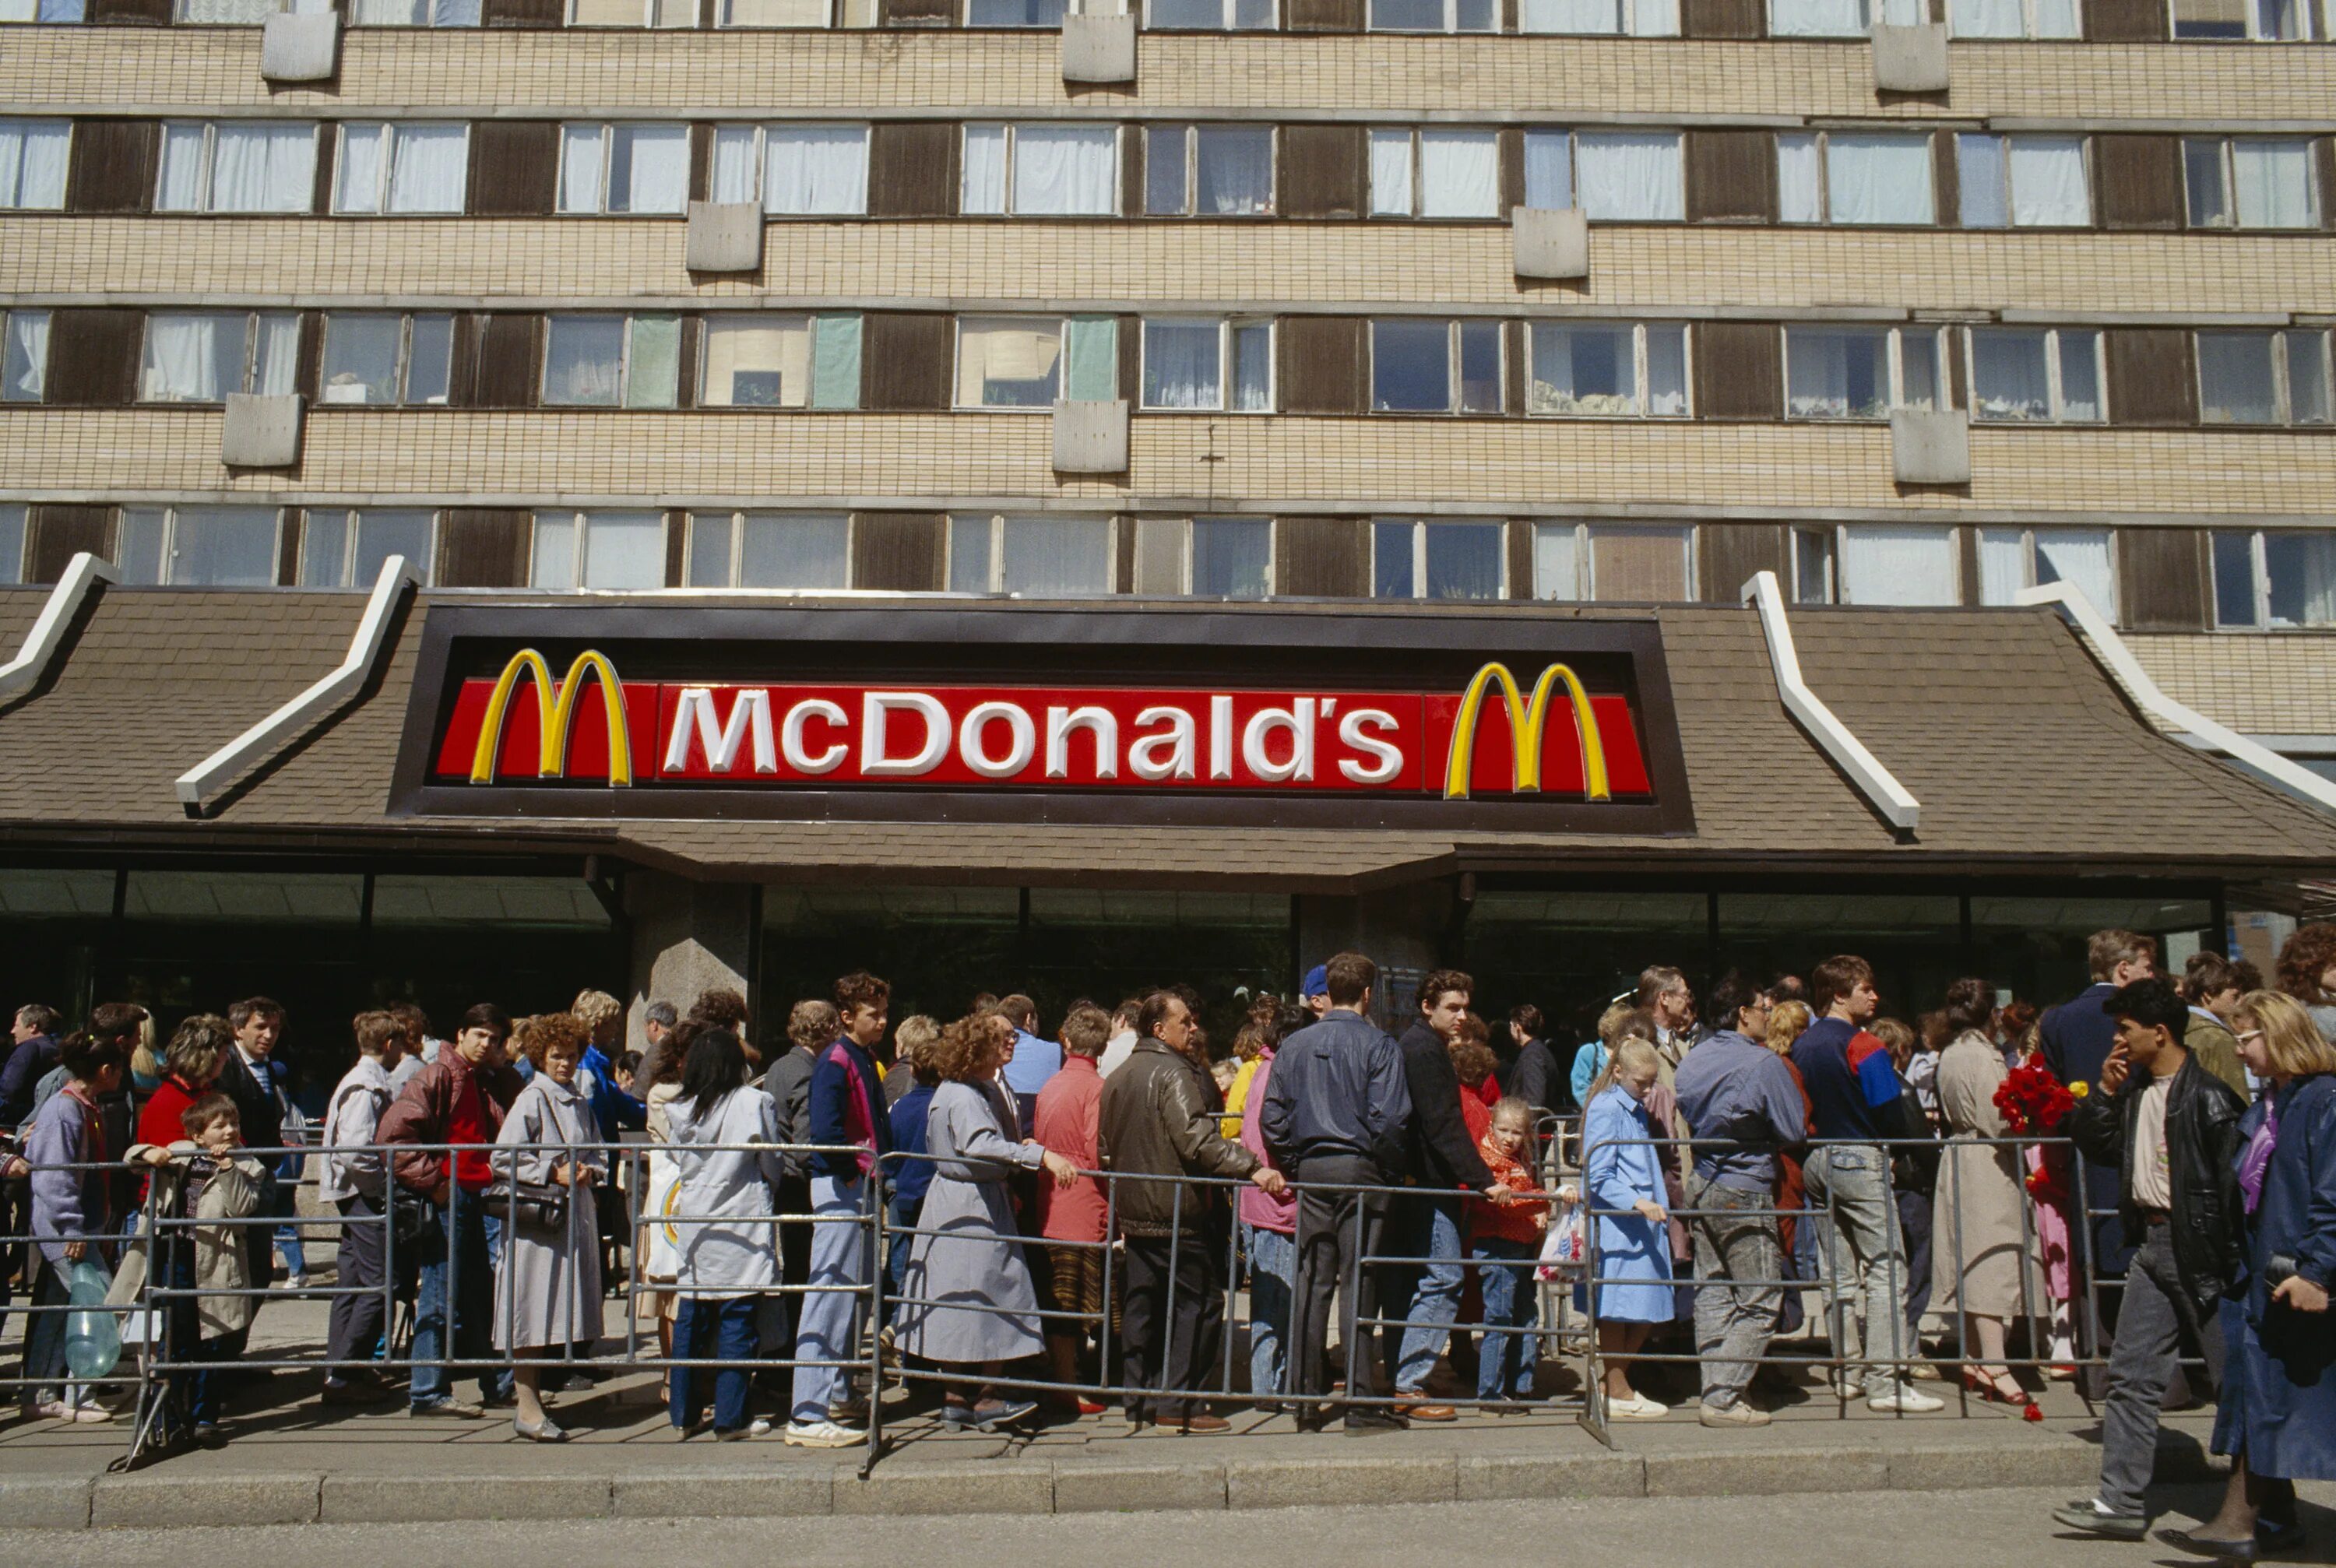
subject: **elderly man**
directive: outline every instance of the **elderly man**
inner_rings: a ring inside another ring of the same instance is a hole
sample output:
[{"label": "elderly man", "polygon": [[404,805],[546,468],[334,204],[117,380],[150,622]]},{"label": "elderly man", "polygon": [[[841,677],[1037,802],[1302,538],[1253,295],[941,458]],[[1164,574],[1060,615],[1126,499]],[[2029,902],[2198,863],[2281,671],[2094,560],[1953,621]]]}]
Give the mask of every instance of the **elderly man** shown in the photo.
[{"label": "elderly man", "polygon": [[[1222,1101],[1197,1047],[1197,1029],[1187,1002],[1169,991],[1155,991],[1144,999],[1135,1020],[1137,1038],[1124,1067],[1103,1085],[1097,1143],[1103,1167],[1119,1174],[1169,1179],[1122,1181],[1116,1192],[1116,1215],[1125,1244],[1126,1290],[1122,1322],[1123,1382],[1130,1390],[1155,1389],[1165,1395],[1200,1391],[1218,1364],[1229,1245],[1229,1207],[1225,1188],[1186,1183],[1187,1176],[1246,1178],[1277,1197],[1287,1191],[1284,1178],[1242,1144],[1218,1131]],[[1124,1407],[1130,1427],[1166,1418],[1186,1433],[1224,1433],[1231,1426],[1195,1398],[1163,1398],[1156,1402],[1131,1390]]]}]

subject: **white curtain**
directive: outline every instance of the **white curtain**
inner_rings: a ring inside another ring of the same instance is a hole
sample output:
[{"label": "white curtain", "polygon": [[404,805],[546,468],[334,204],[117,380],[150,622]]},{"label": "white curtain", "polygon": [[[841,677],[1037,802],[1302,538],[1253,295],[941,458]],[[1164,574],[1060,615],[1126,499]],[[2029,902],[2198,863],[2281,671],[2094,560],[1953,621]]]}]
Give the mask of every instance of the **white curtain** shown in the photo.
[{"label": "white curtain", "polygon": [[542,400],[548,404],[612,406],[618,405],[625,322],[622,317],[553,317],[550,319]]},{"label": "white curtain", "polygon": [[2050,418],[2046,335],[2043,331],[1981,330],[1971,333],[1972,371],[1975,387],[1974,417],[1991,421],[2039,421]]},{"label": "white curtain", "polygon": [[688,187],[688,136],[686,128],[679,125],[625,125],[612,128],[614,141],[608,199],[608,210],[638,214],[681,213],[686,210]]},{"label": "white curtain", "polygon": [[394,128],[387,206],[389,211],[401,214],[458,213],[463,209],[467,181],[467,127],[457,125],[404,125]]},{"label": "white curtain", "polygon": [[2200,332],[2195,336],[2201,389],[2201,418],[2206,424],[2269,424],[2277,421],[2277,404],[2273,366],[2273,335],[2266,333]]},{"label": "white curtain", "polygon": [[2061,385],[2061,418],[2071,421],[2096,422],[2102,418],[2099,386],[2098,333],[2062,328],[2057,332],[2058,364]]},{"label": "white curtain", "polygon": [[748,513],[744,516],[740,556],[740,586],[752,588],[843,589],[849,586],[849,521],[841,514],[786,514]]},{"label": "white curtain", "polygon": [[2327,333],[2316,330],[2292,331],[2282,335],[2287,355],[2291,408],[2290,422],[2295,424],[2325,424],[2330,420]]},{"label": "white curtain", "polygon": [[258,587],[271,585],[276,579],[277,513],[273,510],[219,507],[176,510],[166,579],[174,585]]},{"label": "white curtain", "polygon": [[50,209],[62,208],[65,191],[69,122],[58,120],[0,120],[0,208]]},{"label": "white curtain", "polygon": [[1013,206],[1018,215],[1109,215],[1117,209],[1116,128],[1024,124],[1015,128]]},{"label": "white curtain", "polygon": [[715,131],[710,182],[711,200],[717,203],[744,203],[756,199],[755,149],[758,128],[752,126],[723,126]]},{"label": "white curtain", "polygon": [[[285,396],[295,391],[298,349],[298,316],[291,313],[269,313],[258,316],[252,344],[253,360],[250,392],[263,396]],[[229,318],[238,325],[240,318]]]},{"label": "white curtain", "polygon": [[2318,225],[2317,209],[2312,191],[2311,144],[2307,141],[2236,140],[2232,144],[2239,225],[2247,228],[2310,228]]},{"label": "white curtain", "polygon": [[1270,212],[1273,184],[1273,142],[1270,130],[1225,127],[1198,127],[1194,132],[1197,212],[1205,215],[1257,215]]},{"label": "white curtain", "polygon": [[259,25],[282,8],[277,0],[179,0],[178,20],[190,24]]},{"label": "white curtain", "polygon": [[968,214],[1003,214],[1006,210],[1006,129],[1003,125],[968,124],[965,130],[961,179],[960,210]]},{"label": "white curtain", "polygon": [[1535,324],[1532,333],[1532,413],[1580,415],[1628,415],[1641,413],[1632,327]]},{"label": "white curtain", "polygon": [[1684,217],[1681,137],[1676,132],[1636,133],[1582,133],[1577,136],[1578,180],[1582,208],[1587,219],[1596,220],[1676,220]]},{"label": "white curtain", "polygon": [[960,318],[957,405],[963,407],[1000,406],[1045,406],[1056,400],[1062,329],[1058,321]]},{"label": "white curtain", "polygon": [[2019,135],[2009,138],[2009,161],[2011,190],[2011,220],[2016,226],[2086,227],[2093,220],[2086,177],[2084,141],[2081,137]]},{"label": "white curtain", "polygon": [[1372,130],[1369,140],[1370,210],[1373,216],[1410,216],[1414,209],[1412,178],[1412,132],[1406,130]]},{"label": "white curtain", "polygon": [[604,161],[602,127],[589,124],[570,124],[563,127],[563,135],[559,209],[562,213],[596,213],[601,210],[601,190]]},{"label": "white curtain", "polygon": [[1212,319],[1147,319],[1144,324],[1144,407],[1166,409],[1213,409],[1222,406],[1222,326]]},{"label": "white curtain", "polygon": [[1944,527],[1911,527],[1883,524],[1849,524],[1841,529],[1840,577],[1842,603],[1855,605],[1949,606],[1958,603],[1953,530]]},{"label": "white curtain", "polygon": [[2267,530],[2263,536],[2271,621],[2273,627],[2326,626],[2336,621],[2336,540],[2324,533]]},{"label": "white curtain", "polygon": [[327,404],[383,404],[397,402],[397,369],[403,323],[398,316],[335,312],[327,317],[322,372],[321,401]]},{"label": "white curtain", "polygon": [[577,517],[573,512],[537,512],[533,519],[530,587],[566,592],[577,588],[576,549]]},{"label": "white curtain", "polygon": [[349,214],[365,214],[379,212],[382,183],[382,146],[385,127],[378,122],[349,122],[342,128],[336,182],[336,211]]},{"label": "white curtain", "polygon": [[1929,225],[1934,221],[1931,139],[1921,135],[1857,135],[1835,132],[1829,136],[1826,166],[1831,221],[1841,225]]},{"label": "white curtain", "polygon": [[1960,218],[1964,229],[2002,228],[2010,221],[2010,204],[2005,184],[2003,139],[1992,133],[1961,133],[1956,139]]},{"label": "white curtain", "polygon": [[764,147],[764,208],[767,214],[863,214],[867,204],[869,132],[861,126],[775,126],[766,129]]},{"label": "white curtain", "polygon": [[1579,528],[1573,523],[1541,523],[1534,526],[1534,567],[1533,597],[1542,599],[1572,601],[1582,598],[1579,566]]},{"label": "white curtain", "polygon": [[1816,136],[1807,133],[1781,133],[1777,138],[1779,218],[1785,223],[1815,223],[1823,219]]},{"label": "white curtain", "polygon": [[745,315],[710,317],[706,324],[703,402],[708,405],[803,407],[811,400],[811,332],[807,317]]},{"label": "white curtain", "polygon": [[1497,216],[1499,209],[1499,162],[1496,132],[1424,130],[1421,134],[1421,216],[1427,218],[1486,218]]},{"label": "white curtain", "polygon": [[1979,531],[1978,549],[1980,602],[1986,606],[2007,606],[2012,604],[2018,592],[2029,586],[2024,532],[2016,529],[1983,529]]},{"label": "white curtain", "polygon": [[1797,329],[1787,331],[1788,413],[1796,417],[1834,418],[1868,418],[1883,416],[1888,405],[1887,334],[1880,331]]},{"label": "white curtain", "polygon": [[315,171],[316,130],[311,125],[221,122],[215,129],[213,187],[209,209],[217,212],[287,213],[307,211],[311,205]]},{"label": "white curtain", "polygon": [[207,127],[201,122],[172,122],[164,126],[156,209],[161,211],[189,212],[203,209],[207,156]]},{"label": "white curtain", "polygon": [[1771,34],[1775,36],[1854,36],[1869,32],[1869,22],[1864,0],[1771,0]]},{"label": "white curtain", "polygon": [[1616,35],[1622,32],[1622,13],[1627,0],[1520,0],[1519,28],[1522,33],[1537,34]]},{"label": "white curtain", "polygon": [[2076,39],[2082,35],[2075,0],[2034,0],[2035,22],[2035,36],[2040,39]]},{"label": "white curtain", "polygon": [[1633,0],[1630,34],[1638,37],[1679,36],[1680,32],[1679,0]]},{"label": "white curtain", "polygon": [[1958,37],[2018,39],[2025,34],[2022,0],[1950,0],[1949,15],[1952,34]]},{"label": "white curtain", "polygon": [[[242,317],[151,313],[147,319],[140,394],[141,402],[218,402],[229,388],[239,390]],[[231,336],[235,358],[225,364],[222,350]]]},{"label": "white curtain", "polygon": [[2105,531],[2049,530],[2034,533],[2036,575],[2039,584],[2067,582],[2078,589],[2102,614],[2114,617],[2117,607],[2111,571],[2109,534]]},{"label": "white curtain", "polygon": [[626,589],[662,588],[664,581],[664,519],[661,512],[589,512],[584,519],[585,557],[580,586],[587,589]]},{"label": "white curtain", "polygon": [[1523,139],[1525,204],[1530,209],[1553,210],[1569,209],[1574,206],[1572,172],[1571,133],[1563,131],[1528,131]]},{"label": "white curtain", "polygon": [[16,310],[7,313],[5,353],[0,355],[0,399],[12,402],[38,402],[43,394],[51,317],[44,310]]},{"label": "white curtain", "polygon": [[1111,527],[1107,519],[1008,516],[1003,520],[1003,589],[1007,592],[1034,596],[1103,594],[1110,591]]},{"label": "white curtain", "polygon": [[628,408],[669,408],[676,405],[679,366],[680,319],[677,316],[643,314],[629,319],[624,402]]},{"label": "white curtain", "polygon": [[1647,413],[1656,416],[1684,416],[1688,412],[1685,327],[1655,325],[1645,327],[1647,371]]}]

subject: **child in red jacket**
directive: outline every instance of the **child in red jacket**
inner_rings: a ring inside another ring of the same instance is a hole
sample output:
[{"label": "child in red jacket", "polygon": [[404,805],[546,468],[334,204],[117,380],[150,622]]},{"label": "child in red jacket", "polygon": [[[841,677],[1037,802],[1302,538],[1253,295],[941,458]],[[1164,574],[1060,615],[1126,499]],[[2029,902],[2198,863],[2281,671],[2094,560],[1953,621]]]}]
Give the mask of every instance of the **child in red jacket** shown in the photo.
[{"label": "child in red jacket", "polygon": [[1489,1126],[1479,1140],[1479,1151],[1500,1183],[1524,1197],[1503,1208],[1478,1198],[1470,1202],[1473,1246],[1483,1298],[1484,1331],[1480,1347],[1477,1398],[1486,1401],[1528,1401],[1533,1397],[1537,1359],[1538,1295],[1533,1271],[1542,1237],[1550,1222],[1550,1203],[1538,1190],[1532,1167],[1534,1150],[1534,1109],[1523,1098],[1504,1097],[1493,1105]]}]

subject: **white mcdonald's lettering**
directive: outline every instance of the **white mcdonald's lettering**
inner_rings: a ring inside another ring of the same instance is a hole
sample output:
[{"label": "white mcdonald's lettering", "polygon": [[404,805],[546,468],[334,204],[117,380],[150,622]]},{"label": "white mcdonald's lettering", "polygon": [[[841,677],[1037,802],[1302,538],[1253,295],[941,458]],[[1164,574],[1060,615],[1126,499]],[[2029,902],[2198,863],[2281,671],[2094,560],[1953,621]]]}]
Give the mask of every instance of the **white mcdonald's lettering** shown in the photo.
[{"label": "white mcdonald's lettering", "polygon": [[781,748],[787,766],[800,774],[817,776],[835,770],[848,758],[850,746],[841,739],[833,742],[815,755],[806,750],[805,726],[813,718],[840,728],[849,723],[847,713],[838,705],[824,698],[809,698],[791,706],[781,726]]},{"label": "white mcdonald's lettering", "polygon": [[1118,774],[1118,726],[1116,717],[1105,707],[1090,705],[1072,708],[1055,705],[1046,709],[1046,758],[1045,774],[1052,780],[1069,776],[1069,738],[1075,731],[1086,730],[1094,736],[1095,774],[1098,778],[1115,778]]},{"label": "white mcdonald's lettering", "polygon": [[725,774],[733,769],[740,750],[751,735],[754,771],[759,774],[775,774],[779,768],[768,691],[756,687],[737,690],[727,722],[717,722],[714,693],[709,687],[686,687],[679,693],[663,766],[670,774],[686,770],[692,742],[696,742],[711,771]]},{"label": "white mcdonald's lettering", "polygon": [[[863,695],[860,773],[871,777],[917,777],[935,769],[948,752],[953,729],[943,704],[927,693],[869,691]],[[924,724],[924,737],[919,749],[910,755],[895,757],[889,754],[889,718],[895,712],[914,713]]]},{"label": "white mcdonald's lettering", "polygon": [[[993,701],[978,704],[968,712],[959,726],[958,743],[960,758],[972,772],[984,778],[1006,780],[1024,771],[1036,753],[1036,725],[1025,708],[1011,703]],[[1007,725],[1010,739],[1009,750],[1004,757],[991,757],[984,748],[983,731],[998,722]]]},{"label": "white mcdonald's lettering", "polygon": [[1163,733],[1134,736],[1129,746],[1129,768],[1138,779],[1152,783],[1193,779],[1196,769],[1197,723],[1192,712],[1180,707],[1155,706],[1141,710],[1134,721],[1139,726],[1164,723],[1170,727]]},{"label": "white mcdonald's lettering", "polygon": [[1216,780],[1228,780],[1232,777],[1233,719],[1233,698],[1228,695],[1214,695],[1210,699],[1211,726],[1210,751],[1210,778]]},{"label": "white mcdonald's lettering", "polygon": [[1401,750],[1388,741],[1365,733],[1367,728],[1391,732],[1399,728],[1399,720],[1385,710],[1371,708],[1350,709],[1339,721],[1338,738],[1348,749],[1368,755],[1376,760],[1368,763],[1343,758],[1338,765],[1341,774],[1353,784],[1377,784],[1393,781],[1404,765]]},{"label": "white mcdonald's lettering", "polygon": [[[1251,716],[1242,735],[1242,761],[1251,774],[1267,783],[1311,782],[1315,774],[1315,741],[1316,697],[1298,697],[1289,708],[1263,707]],[[1270,759],[1267,740],[1277,730],[1287,732],[1291,738],[1291,754],[1287,762],[1276,764]]]}]

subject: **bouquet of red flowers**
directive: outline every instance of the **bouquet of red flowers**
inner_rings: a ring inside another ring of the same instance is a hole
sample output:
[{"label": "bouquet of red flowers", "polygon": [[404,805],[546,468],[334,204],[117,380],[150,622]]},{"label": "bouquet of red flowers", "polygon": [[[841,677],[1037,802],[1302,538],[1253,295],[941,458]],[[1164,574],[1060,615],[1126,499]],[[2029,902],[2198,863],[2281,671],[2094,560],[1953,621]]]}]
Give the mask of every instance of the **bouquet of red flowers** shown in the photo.
[{"label": "bouquet of red flowers", "polygon": [[[2032,1057],[2011,1069],[1995,1094],[1993,1104],[2004,1116],[2012,1135],[2052,1136],[2073,1110],[2078,1096],[2065,1086],[2041,1060]],[[2043,1202],[2056,1202],[2067,1195],[2065,1147],[2047,1144],[2024,1183],[2030,1195]]]}]

